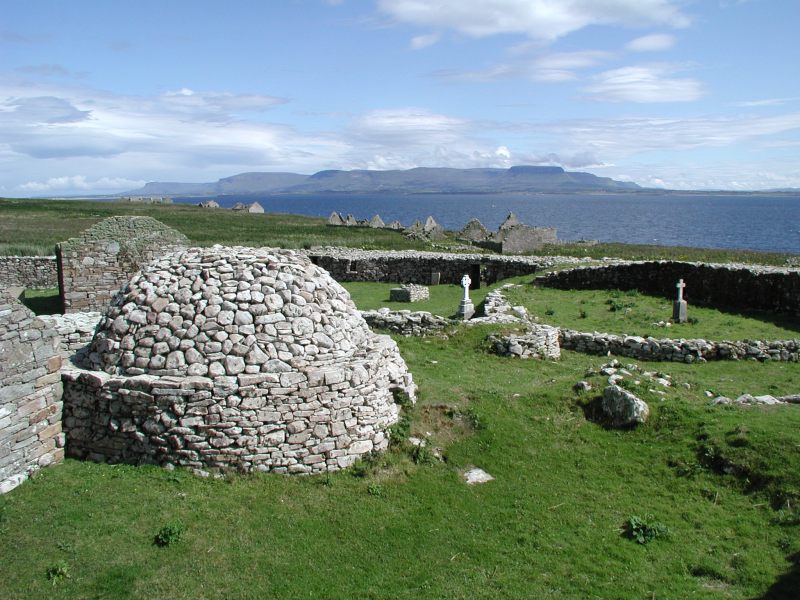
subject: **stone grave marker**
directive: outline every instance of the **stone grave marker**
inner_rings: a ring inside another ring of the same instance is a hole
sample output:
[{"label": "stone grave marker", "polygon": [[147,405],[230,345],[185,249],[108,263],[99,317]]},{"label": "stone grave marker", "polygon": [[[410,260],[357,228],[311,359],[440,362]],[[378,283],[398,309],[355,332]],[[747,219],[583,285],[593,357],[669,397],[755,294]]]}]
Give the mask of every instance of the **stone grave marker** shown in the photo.
[{"label": "stone grave marker", "polygon": [[680,279],[676,286],[678,293],[677,299],[673,302],[673,313],[672,320],[677,323],[683,323],[687,322],[687,303],[683,297],[683,291],[686,286],[683,279]]},{"label": "stone grave marker", "polygon": [[461,280],[461,285],[464,291],[464,295],[459,307],[457,314],[464,320],[470,319],[475,314],[475,308],[469,296],[469,289],[472,282],[468,274],[465,274]]}]

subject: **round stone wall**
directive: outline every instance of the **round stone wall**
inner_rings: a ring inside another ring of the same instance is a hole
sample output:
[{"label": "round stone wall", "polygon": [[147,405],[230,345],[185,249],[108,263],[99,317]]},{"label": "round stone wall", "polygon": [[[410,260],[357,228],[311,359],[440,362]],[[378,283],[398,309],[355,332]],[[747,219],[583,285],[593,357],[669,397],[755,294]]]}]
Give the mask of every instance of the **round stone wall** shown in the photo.
[{"label": "round stone wall", "polygon": [[100,324],[89,355],[92,372],[75,372],[66,379],[65,408],[69,452],[76,456],[121,462],[158,462],[203,468],[214,467],[308,473],[343,468],[365,453],[388,446],[387,428],[397,421],[399,408],[393,394],[401,393],[414,399],[415,386],[395,343],[388,336],[373,334],[344,289],[303,255],[287,250],[214,247],[172,253],[148,265],[122,290]]}]

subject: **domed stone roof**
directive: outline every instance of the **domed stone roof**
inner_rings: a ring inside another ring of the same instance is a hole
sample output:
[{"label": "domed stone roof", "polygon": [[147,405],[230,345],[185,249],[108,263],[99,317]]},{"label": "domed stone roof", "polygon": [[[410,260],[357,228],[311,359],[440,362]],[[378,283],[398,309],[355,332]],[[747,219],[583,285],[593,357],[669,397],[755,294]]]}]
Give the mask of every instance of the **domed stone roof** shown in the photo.
[{"label": "domed stone roof", "polygon": [[112,374],[193,375],[210,376],[282,372],[314,364],[341,363],[367,350],[375,337],[343,288],[327,272],[311,263],[306,257],[293,251],[216,246],[211,248],[197,248],[170,254],[155,262],[134,277],[106,314],[94,339],[91,358],[94,367]]},{"label": "domed stone roof", "polygon": [[69,442],[72,455],[119,462],[153,462],[194,467],[309,473],[345,468],[363,454],[388,447],[387,429],[399,419],[395,393],[402,392],[413,400],[416,387],[393,339],[372,333],[344,288],[302,254],[284,250],[216,246],[172,252],[149,264],[122,289],[98,326],[89,355],[92,371],[77,371],[65,386],[65,409],[70,425]]}]

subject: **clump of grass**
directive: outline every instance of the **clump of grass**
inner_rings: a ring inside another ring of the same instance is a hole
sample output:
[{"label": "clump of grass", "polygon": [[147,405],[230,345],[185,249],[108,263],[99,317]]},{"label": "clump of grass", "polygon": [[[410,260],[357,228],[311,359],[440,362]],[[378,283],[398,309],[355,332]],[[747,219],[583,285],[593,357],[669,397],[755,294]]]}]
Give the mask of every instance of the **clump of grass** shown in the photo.
[{"label": "clump of grass", "polygon": [[425,465],[429,466],[437,463],[438,460],[431,450],[425,445],[420,444],[413,446],[410,452],[410,456],[413,462],[418,465]]},{"label": "clump of grass", "polygon": [[376,483],[372,483],[368,485],[367,491],[369,495],[378,498],[383,498],[385,495],[384,487]]},{"label": "clump of grass", "polygon": [[47,578],[52,584],[54,586],[66,579],[70,578],[69,567],[65,561],[61,561],[47,568],[46,574]]},{"label": "clump of grass", "polygon": [[166,547],[178,543],[182,538],[185,533],[186,529],[185,525],[180,521],[174,521],[165,525],[158,531],[154,537],[154,544],[160,547]]},{"label": "clump of grass", "polygon": [[646,544],[660,537],[664,537],[669,534],[669,530],[667,526],[660,522],[654,520],[654,516],[649,514],[642,517],[634,515],[629,517],[625,523],[623,528],[626,537],[635,541],[640,544]]}]

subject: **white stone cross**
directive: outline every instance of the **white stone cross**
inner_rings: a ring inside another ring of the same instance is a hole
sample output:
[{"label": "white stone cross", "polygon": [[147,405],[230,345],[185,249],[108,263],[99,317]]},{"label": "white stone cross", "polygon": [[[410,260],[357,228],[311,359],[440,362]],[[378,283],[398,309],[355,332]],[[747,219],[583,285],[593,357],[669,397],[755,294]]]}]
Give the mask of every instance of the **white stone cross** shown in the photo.
[{"label": "white stone cross", "polygon": [[470,302],[469,295],[469,287],[471,284],[471,280],[467,273],[461,278],[461,285],[464,289],[464,302]]},{"label": "white stone cross", "polygon": [[682,303],[683,299],[683,290],[686,286],[683,279],[680,279],[678,283],[677,282],[676,287],[678,291],[678,297],[677,301]]}]

